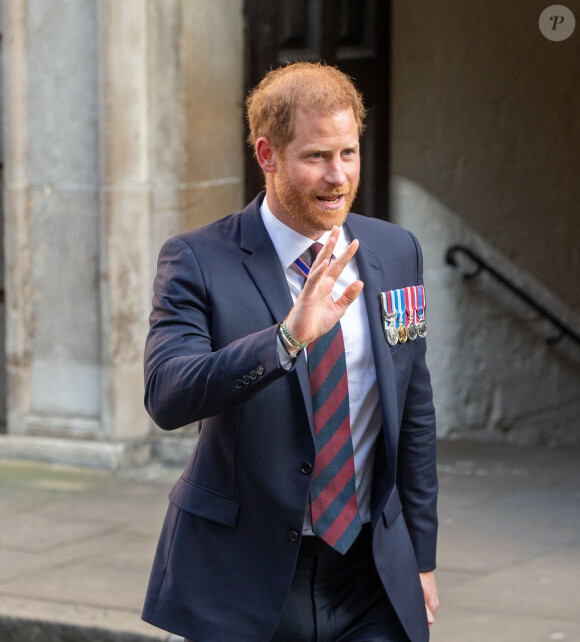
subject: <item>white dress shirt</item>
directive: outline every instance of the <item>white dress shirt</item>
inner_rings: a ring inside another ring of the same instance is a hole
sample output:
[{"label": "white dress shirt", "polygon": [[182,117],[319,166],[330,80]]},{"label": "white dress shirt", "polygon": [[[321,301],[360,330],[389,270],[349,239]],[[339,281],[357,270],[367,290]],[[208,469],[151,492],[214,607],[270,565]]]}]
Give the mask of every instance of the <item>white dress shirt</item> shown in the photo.
[{"label": "white dress shirt", "polygon": [[[362,293],[348,308],[341,320],[344,339],[349,393],[350,419],[354,456],[357,500],[362,523],[370,522],[370,500],[373,469],[374,447],[381,424],[379,397],[366,308]],[[286,277],[293,301],[297,300],[305,278],[292,268],[294,261],[307,252],[313,241],[288,227],[275,217],[264,198],[261,207],[262,219],[275,248]],[[338,298],[347,286],[360,278],[355,257],[347,264],[333,288],[333,297]],[[337,257],[342,254],[350,242],[342,225],[334,253]],[[310,510],[308,506],[305,517],[303,533],[312,535]],[[323,244],[329,238],[330,232],[326,232],[317,240]],[[279,344],[280,354],[284,354],[284,348]]]}]

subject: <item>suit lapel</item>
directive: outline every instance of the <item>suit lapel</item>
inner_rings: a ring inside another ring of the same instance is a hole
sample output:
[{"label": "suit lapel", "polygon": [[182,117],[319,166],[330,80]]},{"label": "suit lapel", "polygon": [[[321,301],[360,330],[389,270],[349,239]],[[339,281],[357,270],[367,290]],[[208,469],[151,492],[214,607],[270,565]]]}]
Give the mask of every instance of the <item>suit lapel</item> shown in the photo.
[{"label": "suit lapel", "polygon": [[[250,254],[243,262],[245,267],[269,309],[275,322],[281,322],[287,315],[293,304],[287,281],[274,246],[263,223],[260,211],[260,206],[263,196],[263,192],[253,202],[248,205],[242,213],[241,222],[241,248]],[[309,378],[306,361],[303,355],[299,355],[295,368],[305,405],[312,433],[313,428],[312,405]]]},{"label": "suit lapel", "polygon": [[345,226],[351,239],[357,238],[361,242],[355,258],[360,277],[364,284],[363,295],[365,300],[378,385],[387,457],[389,465],[394,464],[394,457],[397,450],[398,440],[397,396],[394,367],[390,351],[384,337],[379,297],[379,293],[387,288],[388,278],[384,265],[384,261],[380,260],[374,239],[364,232],[364,226],[358,224],[358,220],[348,216]]},{"label": "suit lapel", "polygon": [[263,196],[261,194],[243,210],[241,218],[241,248],[249,254],[243,262],[245,267],[270,311],[274,320],[279,321],[283,320],[293,304],[285,275],[272,242],[263,223],[260,212],[260,204]]}]

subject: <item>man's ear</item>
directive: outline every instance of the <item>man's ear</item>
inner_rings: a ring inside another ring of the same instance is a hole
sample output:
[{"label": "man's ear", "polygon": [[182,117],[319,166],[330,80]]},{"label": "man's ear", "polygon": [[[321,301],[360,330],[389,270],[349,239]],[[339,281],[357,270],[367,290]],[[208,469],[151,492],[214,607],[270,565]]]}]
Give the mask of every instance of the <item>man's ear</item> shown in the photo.
[{"label": "man's ear", "polygon": [[256,157],[260,166],[265,173],[274,173],[278,170],[277,163],[278,158],[275,150],[269,139],[265,137],[261,137],[256,141],[255,148]]}]

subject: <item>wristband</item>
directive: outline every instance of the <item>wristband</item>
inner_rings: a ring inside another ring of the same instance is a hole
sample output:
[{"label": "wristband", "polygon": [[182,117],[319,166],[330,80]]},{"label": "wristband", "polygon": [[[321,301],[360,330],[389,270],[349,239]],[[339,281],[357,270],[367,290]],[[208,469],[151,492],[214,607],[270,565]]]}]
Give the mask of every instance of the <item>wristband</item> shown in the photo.
[{"label": "wristband", "polygon": [[278,341],[284,352],[293,362],[297,357],[301,349],[294,349],[289,342],[282,333],[280,327],[278,327],[277,338],[278,336]]},{"label": "wristband", "polygon": [[302,349],[306,348],[308,344],[301,343],[291,335],[286,326],[286,321],[284,320],[280,325],[280,329],[283,335],[288,341],[293,348],[298,349]]}]

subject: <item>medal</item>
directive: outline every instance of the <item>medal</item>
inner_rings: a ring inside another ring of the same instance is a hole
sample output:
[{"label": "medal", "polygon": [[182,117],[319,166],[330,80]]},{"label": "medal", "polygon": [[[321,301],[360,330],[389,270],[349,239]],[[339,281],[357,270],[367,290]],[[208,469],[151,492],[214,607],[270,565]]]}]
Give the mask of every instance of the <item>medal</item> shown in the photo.
[{"label": "medal", "polygon": [[417,338],[418,334],[418,330],[417,325],[413,322],[411,322],[408,327],[407,329],[408,337],[410,341],[415,341]]},{"label": "medal", "polygon": [[395,296],[394,299],[396,302],[397,313],[398,329],[398,341],[405,344],[408,339],[408,333],[407,328],[405,324],[405,305],[404,290],[399,289],[394,292]]},{"label": "medal", "polygon": [[391,296],[392,292],[381,292],[380,295],[381,306],[382,310],[384,335],[387,342],[390,346],[396,345],[398,341],[398,334],[396,324],[396,312],[392,312]]},{"label": "medal", "polygon": [[399,343],[403,344],[409,341],[415,341],[418,337],[425,338],[427,334],[427,325],[425,318],[426,299],[423,285],[416,285],[383,292],[379,294],[385,339],[390,346],[394,346]]},{"label": "medal", "polygon": [[385,292],[381,292],[379,296],[381,304],[382,314],[383,320],[386,320],[389,314],[387,302],[387,293]]},{"label": "medal", "polygon": [[411,341],[415,341],[417,337],[417,327],[415,323],[416,313],[416,305],[414,305],[413,294],[414,288],[406,287],[405,290],[405,297],[407,313],[408,318],[409,322],[407,327],[408,339]]},{"label": "medal", "polygon": [[398,330],[398,341],[401,343],[406,343],[406,342],[408,338],[408,332],[407,328],[404,324],[400,324]]},{"label": "medal", "polygon": [[427,334],[427,324],[424,318],[424,315],[426,303],[424,293],[424,288],[421,284],[418,288],[419,308],[419,322],[417,323],[417,327],[418,337],[425,338]]},{"label": "medal", "polygon": [[389,345],[393,346],[397,344],[399,339],[399,335],[397,329],[395,319],[397,314],[393,313],[388,316],[388,326],[386,321],[384,321],[385,325],[385,337]]},{"label": "medal", "polygon": [[381,299],[383,310],[384,322],[383,320],[385,338],[390,346],[396,345],[398,341],[398,336],[396,324],[396,312],[393,312],[392,292],[381,292]]}]

